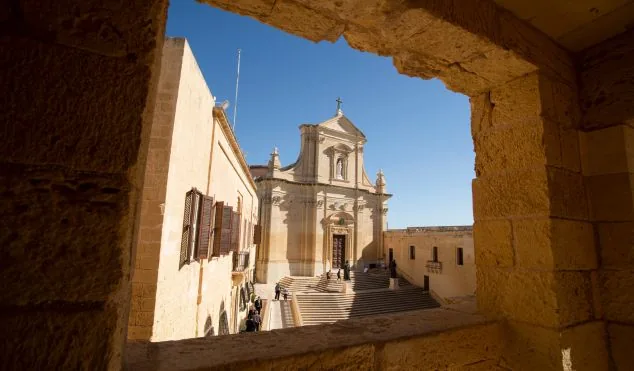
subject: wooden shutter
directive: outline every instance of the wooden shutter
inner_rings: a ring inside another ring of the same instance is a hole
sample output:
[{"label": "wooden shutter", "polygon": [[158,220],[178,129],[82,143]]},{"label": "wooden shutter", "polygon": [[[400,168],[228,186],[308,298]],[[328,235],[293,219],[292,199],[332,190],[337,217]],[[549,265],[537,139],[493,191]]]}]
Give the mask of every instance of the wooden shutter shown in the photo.
[{"label": "wooden shutter", "polygon": [[194,205],[194,188],[186,193],[184,208],[183,225],[182,234],[180,255],[179,264],[179,269],[183,266],[189,262],[190,248],[191,243],[192,239],[193,227],[193,212],[195,208]]},{"label": "wooden shutter", "polygon": [[220,251],[222,231],[223,219],[224,202],[216,202],[215,207],[215,215],[214,232],[213,249],[212,256],[220,256]]},{"label": "wooden shutter", "polygon": [[228,206],[224,206],[222,214],[222,222],[221,231],[220,246],[219,251],[221,255],[225,255],[230,253],[231,247],[231,240],[233,215],[233,211],[232,207]]},{"label": "wooden shutter", "polygon": [[209,256],[209,248],[211,237],[213,231],[214,213],[214,205],[212,197],[202,196],[200,217],[198,229],[199,230],[198,243],[198,255],[199,259],[207,259]]},{"label": "wooden shutter", "polygon": [[261,242],[261,237],[262,239],[261,233],[262,235],[262,229],[260,225],[259,224],[254,226],[253,243],[257,245],[259,245]]},{"label": "wooden shutter", "polygon": [[232,221],[231,242],[231,250],[237,253],[240,249],[240,236],[241,222],[240,218],[241,214],[234,212],[232,217],[233,217]]}]

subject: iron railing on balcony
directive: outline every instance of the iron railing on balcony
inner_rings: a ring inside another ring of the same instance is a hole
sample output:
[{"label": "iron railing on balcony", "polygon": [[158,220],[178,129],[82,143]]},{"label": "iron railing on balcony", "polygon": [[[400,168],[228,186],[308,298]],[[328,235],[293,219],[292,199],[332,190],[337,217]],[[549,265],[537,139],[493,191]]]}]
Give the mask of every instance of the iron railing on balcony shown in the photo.
[{"label": "iron railing on balcony", "polygon": [[429,260],[431,261],[427,261],[426,266],[428,272],[437,273],[441,273],[442,271],[442,263],[438,261],[437,261]]},{"label": "iron railing on balcony", "polygon": [[234,252],[233,259],[233,269],[231,269],[235,272],[241,272],[245,270],[248,266],[249,264],[249,252]]}]

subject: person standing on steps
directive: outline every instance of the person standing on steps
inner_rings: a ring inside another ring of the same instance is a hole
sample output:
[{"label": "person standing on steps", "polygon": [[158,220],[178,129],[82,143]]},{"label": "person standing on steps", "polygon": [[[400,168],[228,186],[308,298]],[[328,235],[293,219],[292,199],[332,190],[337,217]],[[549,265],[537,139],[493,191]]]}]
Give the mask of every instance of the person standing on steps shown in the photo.
[{"label": "person standing on steps", "polygon": [[339,269],[337,273],[337,282],[340,282],[341,280],[341,269]]},{"label": "person standing on steps", "polygon": [[279,282],[275,284],[275,299],[273,300],[279,300],[280,296],[281,288],[281,286]]},{"label": "person standing on steps", "polygon": [[255,308],[258,314],[261,314],[261,310],[262,306],[261,298],[259,297],[260,296],[256,297],[254,305],[255,305]]},{"label": "person standing on steps", "polygon": [[329,271],[331,270],[327,271],[326,275],[327,281],[329,281],[331,276],[331,271]]},{"label": "person standing on steps", "polygon": [[288,291],[285,287],[283,290],[283,296],[285,301],[287,301],[289,292]]}]

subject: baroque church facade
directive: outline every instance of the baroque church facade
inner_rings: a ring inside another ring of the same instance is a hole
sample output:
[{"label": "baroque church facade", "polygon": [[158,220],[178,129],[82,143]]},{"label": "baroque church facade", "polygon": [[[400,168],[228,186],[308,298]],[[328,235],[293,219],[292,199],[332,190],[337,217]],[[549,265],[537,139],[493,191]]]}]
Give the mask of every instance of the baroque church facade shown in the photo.
[{"label": "baroque church facade", "polygon": [[348,261],[354,270],[383,263],[382,233],[386,229],[387,211],[387,200],[392,196],[386,193],[386,186],[384,174],[379,170],[375,182],[370,181],[364,167],[363,149],[367,141],[366,137],[338,108],[335,116],[321,123],[300,125],[301,137],[301,147],[297,162],[282,168],[277,148],[272,152],[268,166],[253,166],[251,170],[256,182],[260,208],[261,239],[256,264],[257,282],[273,283],[285,276],[316,276],[331,270],[335,272]]}]

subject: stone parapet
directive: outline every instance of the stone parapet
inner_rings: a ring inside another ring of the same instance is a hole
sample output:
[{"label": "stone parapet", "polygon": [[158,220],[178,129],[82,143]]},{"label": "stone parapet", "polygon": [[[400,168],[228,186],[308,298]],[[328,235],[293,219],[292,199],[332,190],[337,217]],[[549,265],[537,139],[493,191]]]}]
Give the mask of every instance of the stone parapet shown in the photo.
[{"label": "stone parapet", "polygon": [[439,308],[437,309],[356,319],[330,325],[311,326],[211,339],[194,339],[175,342],[141,343],[129,343],[127,349],[127,370],[193,370],[204,369],[209,370],[232,369],[248,370],[277,369],[361,369],[365,370],[418,369],[437,369],[458,368],[488,362],[493,366],[498,365],[503,336],[500,326],[480,315]]}]

